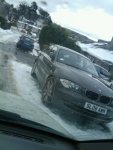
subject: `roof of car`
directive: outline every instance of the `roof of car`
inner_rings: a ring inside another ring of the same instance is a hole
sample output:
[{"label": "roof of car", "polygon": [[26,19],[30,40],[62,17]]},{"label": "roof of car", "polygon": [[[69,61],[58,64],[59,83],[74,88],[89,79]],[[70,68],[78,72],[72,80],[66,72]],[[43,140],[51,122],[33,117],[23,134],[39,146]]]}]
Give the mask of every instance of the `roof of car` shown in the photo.
[{"label": "roof of car", "polygon": [[53,46],[58,46],[56,47],[61,48],[74,53],[79,55],[91,61],[91,60],[82,54],[78,52],[75,51],[75,50],[67,48],[68,47],[61,46],[56,44]]},{"label": "roof of car", "polygon": [[30,39],[34,39],[29,35],[23,34],[22,36]]}]

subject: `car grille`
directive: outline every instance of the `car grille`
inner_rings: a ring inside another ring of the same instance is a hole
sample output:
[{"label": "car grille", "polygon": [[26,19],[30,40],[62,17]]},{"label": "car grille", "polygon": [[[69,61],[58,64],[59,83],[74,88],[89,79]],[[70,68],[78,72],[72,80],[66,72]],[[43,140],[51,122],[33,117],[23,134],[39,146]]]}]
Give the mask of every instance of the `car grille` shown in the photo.
[{"label": "car grille", "polygon": [[93,100],[97,100],[99,95],[97,93],[90,91],[86,91],[86,96],[91,99]]},{"label": "car grille", "polygon": [[100,102],[104,104],[110,104],[111,100],[110,98],[105,96],[101,96],[100,98]]},{"label": "car grille", "polygon": [[92,100],[96,100],[95,101],[97,100],[101,103],[109,105],[111,102],[111,98],[106,96],[102,96],[94,92],[90,91],[86,91],[86,97]]}]

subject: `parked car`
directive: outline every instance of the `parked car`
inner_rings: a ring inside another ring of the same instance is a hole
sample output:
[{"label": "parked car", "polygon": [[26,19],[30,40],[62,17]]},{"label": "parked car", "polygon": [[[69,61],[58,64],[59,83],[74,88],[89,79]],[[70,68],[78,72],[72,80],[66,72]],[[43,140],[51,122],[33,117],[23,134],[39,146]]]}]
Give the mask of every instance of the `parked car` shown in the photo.
[{"label": "parked car", "polygon": [[25,51],[32,51],[34,47],[34,41],[31,37],[26,35],[22,35],[16,45],[16,47]]},{"label": "parked car", "polygon": [[94,65],[98,73],[99,77],[105,80],[109,81],[111,77],[111,74],[104,68],[99,65],[95,64]]},{"label": "parked car", "polygon": [[113,89],[113,83],[112,81],[110,85],[111,89]]},{"label": "parked car", "polygon": [[55,46],[50,46],[49,49],[45,50],[39,54],[35,61],[34,62],[31,73],[32,76],[36,76],[39,82],[42,89],[42,101],[49,104],[51,103],[56,104],[60,107],[66,107],[72,111],[76,111],[80,113],[82,115],[93,119],[102,123],[107,123],[113,121],[113,91],[102,82],[101,81],[95,68],[93,63],[86,57],[74,51],[64,47],[57,45],[53,45]]}]

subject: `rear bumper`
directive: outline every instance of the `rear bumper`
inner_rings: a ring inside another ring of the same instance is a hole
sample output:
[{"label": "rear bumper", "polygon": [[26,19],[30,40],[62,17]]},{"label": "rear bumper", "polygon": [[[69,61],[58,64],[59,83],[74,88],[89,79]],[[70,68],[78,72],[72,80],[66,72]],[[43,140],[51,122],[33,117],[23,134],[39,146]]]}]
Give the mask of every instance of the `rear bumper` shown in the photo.
[{"label": "rear bumper", "polygon": [[[113,120],[113,108],[112,108],[109,106],[107,106],[96,101],[94,101],[90,99],[75,92],[65,88],[62,86],[58,84],[57,85],[55,90],[55,94],[54,94],[56,98],[57,99],[61,101],[65,107],[69,108],[70,110],[75,111],[78,113],[80,113],[80,115],[85,116],[88,118],[101,122],[107,122],[105,123],[112,122]],[[102,114],[89,110],[85,108],[84,107],[86,102],[90,103],[103,108],[108,110],[106,114]]]},{"label": "rear bumper", "polygon": [[24,44],[17,43],[17,48],[20,48],[24,50],[32,51],[34,47],[35,46],[31,46]]}]

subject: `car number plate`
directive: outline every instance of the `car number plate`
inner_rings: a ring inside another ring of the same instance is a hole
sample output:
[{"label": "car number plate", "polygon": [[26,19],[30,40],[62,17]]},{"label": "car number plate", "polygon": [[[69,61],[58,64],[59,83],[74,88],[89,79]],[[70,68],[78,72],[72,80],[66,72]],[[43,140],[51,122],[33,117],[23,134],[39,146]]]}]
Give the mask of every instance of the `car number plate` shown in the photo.
[{"label": "car number plate", "polygon": [[86,102],[84,106],[84,108],[98,113],[106,115],[107,113],[107,109],[104,108],[90,103]]}]

